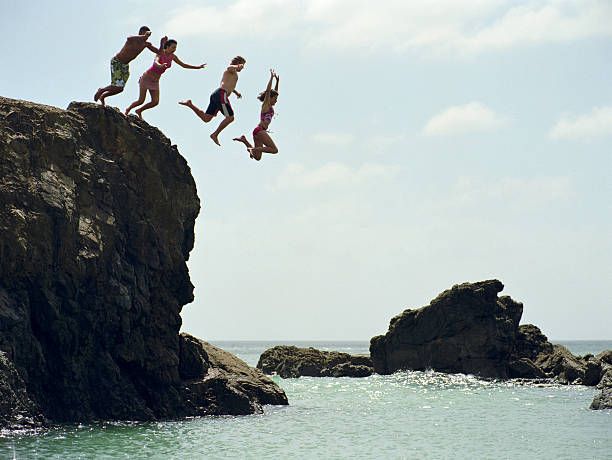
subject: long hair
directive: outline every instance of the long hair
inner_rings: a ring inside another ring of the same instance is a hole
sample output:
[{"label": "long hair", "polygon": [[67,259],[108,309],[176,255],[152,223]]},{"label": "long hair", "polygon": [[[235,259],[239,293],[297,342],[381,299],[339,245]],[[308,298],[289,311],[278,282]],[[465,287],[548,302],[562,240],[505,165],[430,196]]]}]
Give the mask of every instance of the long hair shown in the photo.
[{"label": "long hair", "polygon": [[[264,91],[259,94],[258,99],[262,102],[264,102],[266,94],[266,91]],[[271,89],[270,92],[270,98],[274,97],[279,95],[278,91]]]}]

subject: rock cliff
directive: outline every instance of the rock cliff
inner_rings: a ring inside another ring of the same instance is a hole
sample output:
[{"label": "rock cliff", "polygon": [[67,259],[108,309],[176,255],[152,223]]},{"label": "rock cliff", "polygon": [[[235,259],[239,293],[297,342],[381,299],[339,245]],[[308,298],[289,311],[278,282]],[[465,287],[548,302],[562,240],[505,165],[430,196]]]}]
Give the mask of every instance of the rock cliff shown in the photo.
[{"label": "rock cliff", "polygon": [[[186,262],[194,243],[194,225],[201,206],[187,161],[159,130],[135,118],[126,119],[118,111],[84,103],[72,103],[66,110],[0,97],[0,348],[4,369],[14,368],[20,379],[7,379],[16,385],[16,394],[25,387],[30,403],[22,405],[35,421],[42,415],[52,421],[84,421],[96,419],[146,420],[212,413],[246,413],[243,403],[239,409],[215,401],[216,409],[206,410],[206,396],[202,396],[197,408],[190,402],[194,395],[193,379],[202,378],[214,369],[200,343],[181,351],[186,339],[179,336],[181,307],[194,299]],[[267,399],[245,389],[251,412],[268,403],[287,403],[284,395]],[[192,382],[187,395],[185,381]]]}]

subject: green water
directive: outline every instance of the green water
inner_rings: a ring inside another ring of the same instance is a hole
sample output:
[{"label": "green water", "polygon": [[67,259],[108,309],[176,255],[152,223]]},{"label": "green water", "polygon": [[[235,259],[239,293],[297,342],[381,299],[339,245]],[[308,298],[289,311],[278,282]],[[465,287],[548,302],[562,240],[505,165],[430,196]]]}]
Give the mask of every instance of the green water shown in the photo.
[{"label": "green water", "polygon": [[[576,386],[521,386],[510,383],[484,382],[469,376],[440,374],[431,372],[404,372],[388,376],[374,376],[362,379],[303,378],[277,381],[287,392],[291,405],[287,407],[267,407],[264,414],[245,417],[209,417],[176,422],[137,424],[108,424],[62,427],[34,435],[7,434],[0,441],[0,458],[34,459],[145,458],[385,458],[525,458],[612,459],[612,411],[590,411],[588,407],[595,393],[593,389]],[[273,344],[257,342],[227,343],[220,344],[253,365],[262,350]],[[610,342],[567,344],[576,353],[595,352],[612,347]],[[367,343],[317,344],[319,348],[343,349],[354,353],[367,352]]]}]

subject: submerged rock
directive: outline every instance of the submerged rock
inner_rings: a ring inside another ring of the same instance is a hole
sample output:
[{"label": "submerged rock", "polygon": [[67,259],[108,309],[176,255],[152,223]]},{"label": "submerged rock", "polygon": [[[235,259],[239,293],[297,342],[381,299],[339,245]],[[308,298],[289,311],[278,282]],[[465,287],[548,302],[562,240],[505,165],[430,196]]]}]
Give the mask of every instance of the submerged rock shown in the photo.
[{"label": "submerged rock", "polygon": [[408,309],[391,320],[388,332],[384,335],[371,338],[370,349],[375,371],[381,374],[388,374],[401,369],[423,370],[432,369],[440,372],[473,374],[491,378],[508,378],[510,357],[514,347],[523,306],[509,297],[498,297],[504,286],[498,279],[457,285],[442,293],[427,306],[417,309]]},{"label": "submerged rock", "polygon": [[257,367],[267,374],[277,374],[283,378],[295,378],[303,376],[318,377],[366,377],[374,373],[370,357],[354,355],[333,351],[323,351],[312,348],[300,348],[293,346],[275,346],[265,351],[260,357]]},{"label": "submerged rock", "polygon": [[[66,110],[0,97],[0,304],[0,347],[19,374],[32,401],[49,420],[60,422],[99,420],[148,420],[201,414],[184,396],[184,382],[207,370],[206,352],[182,349],[179,334],[182,307],[193,300],[193,290],[186,263],[194,243],[194,225],[201,205],[187,161],[159,130],[134,117],[126,118],[115,109],[74,102]],[[216,413],[234,413],[234,405],[217,401]]]}]

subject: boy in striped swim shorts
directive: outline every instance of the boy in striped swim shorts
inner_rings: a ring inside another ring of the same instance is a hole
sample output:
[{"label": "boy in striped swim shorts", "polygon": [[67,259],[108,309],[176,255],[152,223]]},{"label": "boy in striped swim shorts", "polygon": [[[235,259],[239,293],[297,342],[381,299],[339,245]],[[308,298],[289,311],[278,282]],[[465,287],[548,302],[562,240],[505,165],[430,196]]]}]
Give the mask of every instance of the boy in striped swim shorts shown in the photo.
[{"label": "boy in striped swim shorts", "polygon": [[111,60],[111,84],[103,88],[99,88],[93,97],[95,101],[100,101],[102,105],[105,105],[105,98],[122,92],[129,77],[129,63],[133,60],[146,48],[157,54],[159,50],[147,41],[151,34],[150,30],[146,25],[140,28],[138,35],[128,37],[123,47]]}]

